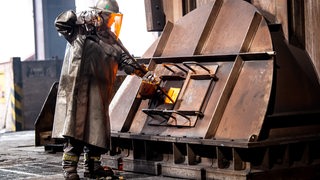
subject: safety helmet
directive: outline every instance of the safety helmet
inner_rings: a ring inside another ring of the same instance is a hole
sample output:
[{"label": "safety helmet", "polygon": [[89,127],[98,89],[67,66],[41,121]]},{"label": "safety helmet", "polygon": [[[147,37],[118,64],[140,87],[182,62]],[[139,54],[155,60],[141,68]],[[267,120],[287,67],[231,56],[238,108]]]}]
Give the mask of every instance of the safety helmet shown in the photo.
[{"label": "safety helmet", "polygon": [[91,7],[94,9],[99,10],[103,12],[112,13],[119,13],[119,8],[118,4],[116,0],[98,0],[95,6],[96,7]]},{"label": "safety helmet", "polygon": [[93,9],[101,12],[101,17],[106,20],[105,23],[106,26],[111,29],[111,31],[115,34],[117,39],[118,39],[120,32],[122,24],[122,22],[123,14],[120,13],[118,4],[116,0],[98,0],[95,7],[92,7]]}]

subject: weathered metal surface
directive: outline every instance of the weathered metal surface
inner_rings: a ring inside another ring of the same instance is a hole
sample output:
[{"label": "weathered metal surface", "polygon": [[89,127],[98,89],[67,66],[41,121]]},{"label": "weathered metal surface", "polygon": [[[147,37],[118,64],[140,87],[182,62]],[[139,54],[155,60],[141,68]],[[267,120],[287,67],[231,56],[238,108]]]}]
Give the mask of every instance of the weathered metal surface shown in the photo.
[{"label": "weathered metal surface", "polygon": [[[205,136],[207,138],[211,138],[215,136],[217,130],[226,107],[231,94],[232,94],[233,89],[239,77],[239,74],[243,65],[243,61],[241,57],[237,57],[230,71],[230,73],[225,81],[226,82],[224,86],[222,86],[223,89],[219,93],[220,97],[215,97],[218,101],[217,100],[217,104],[213,105],[209,106],[211,107],[213,106],[215,108],[208,112],[213,112],[211,116],[210,115],[211,121],[211,122],[208,128],[207,132]],[[212,100],[208,102],[216,102]]]},{"label": "weathered metal surface", "polygon": [[199,8],[198,12],[202,13],[196,13],[192,12],[183,18],[179,19],[174,25],[167,43],[161,56],[165,57],[168,56],[182,56],[193,55],[196,49],[202,33],[205,27],[206,23],[208,19],[213,6],[212,2],[209,6],[204,6]]},{"label": "weathered metal surface", "polygon": [[216,0],[214,3],[212,8],[208,19],[201,35],[195,51],[194,54],[196,55],[201,54],[201,52],[203,48],[206,44],[211,42],[208,42],[208,36],[211,32],[213,27],[214,26],[221,9],[223,2],[223,0]]},{"label": "weathered metal surface", "polygon": [[[168,121],[168,125],[179,126],[194,126],[198,118],[202,118],[203,113],[203,109],[205,109],[206,105],[206,100],[211,93],[210,88],[215,82],[216,72],[218,68],[218,65],[212,65],[210,66],[204,66],[209,72],[197,66],[193,66],[194,72],[188,75],[180,92],[178,97],[178,101],[175,105],[173,109],[178,112],[182,111],[187,111],[195,113],[193,116],[183,116],[178,113],[173,114],[173,118],[171,117]],[[199,77],[204,76],[206,77]]]},{"label": "weathered metal surface", "polygon": [[[203,112],[204,117],[197,121],[196,128],[183,129],[177,128],[171,128],[167,126],[160,127],[158,126],[146,126],[141,123],[146,121],[144,120],[140,120],[147,117],[141,112],[137,111],[135,119],[134,119],[129,132],[133,133],[156,134],[165,136],[170,135],[182,137],[182,136],[193,137],[204,137],[211,122],[210,119],[220,97],[225,85],[227,77],[228,77],[233,63],[229,62],[219,63],[219,69],[216,74],[219,79],[214,86],[214,90],[213,90],[207,103],[206,107]],[[148,109],[148,102],[141,104],[140,109]],[[142,131],[136,131],[140,129]],[[195,93],[197,90],[195,88]]]},{"label": "weathered metal surface", "polygon": [[[110,105],[110,112],[112,132],[112,148],[103,163],[118,169],[118,160],[122,157],[124,170],[136,172],[190,179],[271,179],[278,178],[319,179],[320,161],[319,153],[320,149],[320,88],[317,74],[308,55],[304,50],[287,44],[285,40],[286,32],[282,32],[280,25],[267,24],[264,16],[266,12],[261,13],[253,6],[245,1],[231,0],[214,0],[206,5],[192,11],[175,23],[168,22],[160,38],[153,43],[140,60],[149,63],[149,67],[161,80],[160,87],[167,93],[171,88],[180,89],[173,102],[166,101],[166,97],[160,90],[147,100],[138,95],[141,80],[135,77],[127,77]],[[37,131],[37,143],[43,144],[46,138],[50,141],[50,132],[47,127],[38,126],[41,132]],[[50,108],[47,116],[50,124]]]},{"label": "weathered metal surface", "polygon": [[[257,10],[247,3],[235,1],[224,1],[214,25],[209,36],[208,35],[207,42],[208,42],[201,52],[201,54],[224,53],[237,53],[241,51],[242,45],[248,33],[249,28],[253,18]],[[266,34],[267,39],[268,34]]]},{"label": "weathered metal surface", "polygon": [[46,144],[54,144],[54,142],[51,138],[51,134],[53,123],[53,117],[55,109],[56,99],[58,88],[58,82],[55,82],[50,89],[50,90],[42,108],[40,113],[35,122],[35,145],[38,146]]},{"label": "weathered metal surface", "polygon": [[[125,171],[130,171],[192,179],[259,179],[296,177],[301,178],[319,178],[320,163],[320,133],[320,97],[319,93],[320,89],[316,74],[305,53],[286,45],[281,29],[268,25],[261,13],[253,6],[245,1],[227,0],[216,0],[189,13],[175,23],[168,22],[161,36],[147,51],[140,60],[150,62],[149,67],[161,81],[159,85],[162,90],[158,90],[150,99],[145,99],[138,95],[141,80],[134,77],[127,77],[110,105],[110,112],[112,132],[112,149],[105,163],[117,169],[119,157],[123,159],[123,167]],[[166,100],[167,96],[163,92],[168,92],[171,88],[178,92],[172,100]],[[310,173],[306,176],[302,171]]]},{"label": "weathered metal surface", "polygon": [[283,35],[282,30],[277,27],[273,27],[271,32],[273,41],[274,43],[274,47],[277,53],[276,69],[276,80],[274,80],[276,90],[275,91],[275,99],[273,111],[273,114],[286,114],[296,112],[306,112],[319,111],[320,107],[320,89],[317,75],[310,59],[304,50],[292,47],[287,45]]},{"label": "weathered metal surface", "polygon": [[[124,170],[138,172],[146,173],[190,179],[258,179],[267,179],[273,177],[286,179],[294,176],[300,179],[308,178],[315,179],[320,178],[317,174],[320,165],[316,162],[320,159],[318,152],[320,149],[318,136],[298,138],[294,137],[290,139],[280,139],[271,141],[257,142],[253,142],[250,148],[246,147],[247,143],[236,141],[217,141],[201,139],[165,137],[158,136],[134,135],[123,133],[115,133],[113,139],[114,145],[125,149],[119,156],[113,157],[111,156],[107,158],[107,163],[113,167],[117,168],[117,158],[122,157],[123,159]],[[301,173],[308,170],[309,174]],[[263,174],[267,177],[263,178]]]},{"label": "weathered metal surface", "polygon": [[251,45],[248,49],[249,52],[264,52],[262,51],[268,52],[273,51],[273,47],[270,47],[270,44],[272,44],[272,41],[270,37],[266,38],[266,35],[269,36],[269,28],[267,22],[261,19],[259,27],[256,30],[254,37],[253,37]]},{"label": "weathered metal surface", "polygon": [[266,61],[248,61],[244,62],[243,67],[240,73],[239,78],[233,90],[233,92],[230,98],[219,125],[219,127],[215,135],[215,139],[242,139],[249,140],[251,136],[256,136],[258,138],[264,120],[271,91],[272,80],[273,70],[273,61],[268,60]]},{"label": "weathered metal surface", "polygon": [[305,29],[305,44],[306,44],[305,48],[316,70],[318,78],[319,76],[320,78],[320,55],[319,48],[318,48],[320,44],[320,37],[319,33],[313,33],[315,32],[319,32],[320,30],[319,22],[320,18],[320,2],[318,1],[302,1],[304,4],[305,9],[304,12],[305,17],[300,17],[305,20],[305,24],[300,23],[302,24],[299,26],[301,29]]},{"label": "weathered metal surface", "polygon": [[[115,121],[111,121],[110,123],[112,131],[117,132],[125,131],[129,129],[131,123],[132,117],[131,118],[132,113],[136,111],[136,107],[137,101],[136,96],[138,92],[141,81],[142,80],[138,78],[133,76],[127,76],[118,90],[113,99],[109,107],[109,113],[110,117],[112,117],[117,120]],[[123,104],[127,104],[124,107]]]},{"label": "weathered metal surface", "polygon": [[[312,114],[304,112],[300,115],[280,113],[287,109],[306,109],[319,110],[317,101],[319,96],[315,93],[319,86],[314,79],[313,73],[303,74],[286,56],[289,50],[279,38],[271,39],[277,36],[271,36],[269,26],[259,11],[247,2],[230,0],[217,0],[191,12],[175,23],[168,23],[162,35],[149,49],[142,58],[150,61],[149,69],[153,71],[161,80],[160,86],[164,91],[168,91],[172,88],[179,89],[179,94],[172,104],[165,101],[165,97],[160,91],[154,96],[149,99],[144,99],[134,108],[136,112],[126,117],[131,117],[131,124],[126,126],[125,131],[115,131],[112,135],[113,152],[118,156],[110,156],[107,163],[116,168],[117,158],[122,157],[125,171],[147,172],[152,174],[192,179],[249,179],[262,178],[261,174],[265,174],[267,178],[276,177],[286,177],[288,172],[293,174],[297,177],[306,177],[300,170],[308,170],[308,177],[318,177],[319,163],[310,164],[311,159],[318,161],[320,157],[316,152],[320,149],[319,143],[319,132],[320,126],[316,119],[320,117],[320,113],[316,111]],[[283,96],[286,84],[285,80],[294,85],[300,84],[305,87],[298,86],[287,95]],[[300,97],[289,97],[298,94],[312,87],[316,87],[310,91],[311,95],[305,94]],[[274,53],[273,43],[276,43],[276,50],[282,51]],[[113,115],[112,121],[117,121],[117,116]],[[197,63],[197,66],[190,66],[190,62]],[[277,65],[281,65],[282,70],[276,69]],[[293,74],[298,69],[300,74]],[[306,101],[299,104],[304,97]],[[289,104],[293,101],[298,104]],[[201,70],[200,74],[195,72]],[[130,95],[128,91],[125,95]]]},{"label": "weathered metal surface", "polygon": [[[207,54],[235,54],[252,50],[264,52],[272,50],[272,46],[269,33],[266,29],[266,23],[261,16],[250,4],[242,2],[237,5],[237,2],[231,1],[221,1],[219,0],[193,11],[173,25],[170,22],[158,42],[162,42],[155,46],[154,55],[161,57],[163,59],[152,58],[151,64],[154,71],[157,76],[167,76],[173,74],[162,66],[166,62],[174,63],[190,61],[197,61],[210,62],[210,59],[198,58],[185,58],[186,54],[191,56],[196,53]],[[193,99],[188,104],[198,110],[205,101],[205,108],[202,109],[200,121],[197,121],[198,118],[193,116],[184,117],[180,115],[176,115],[169,109],[165,108],[166,112],[162,111],[160,106],[153,111],[148,110],[149,117],[145,116],[141,111],[137,111],[130,127],[129,132],[133,133],[156,134],[167,136],[167,135],[182,137],[182,136],[208,138],[214,137],[218,128],[226,107],[228,104],[229,98],[233,91],[233,86],[237,83],[238,75],[241,71],[243,62],[236,66],[237,70],[225,70],[230,66],[237,56],[228,59],[232,63],[219,63],[219,59],[215,61],[212,65],[218,65],[217,76],[219,80],[212,86],[204,81],[194,81],[200,83],[199,85],[187,87],[191,78],[184,80],[181,94],[178,97],[177,103],[172,110],[176,111],[191,110],[183,107],[180,102],[185,102],[193,96],[187,95],[183,97],[184,91],[198,92],[196,97],[203,97]],[[260,88],[262,94],[270,94],[271,89],[270,82],[265,83],[263,79],[259,83],[267,88]],[[237,12],[228,13],[227,8],[232,9],[240,6],[248,9],[246,14],[241,10],[234,10]],[[175,125],[182,125],[184,124],[194,127],[187,130],[174,128]],[[149,103],[142,103],[139,108],[141,110],[146,109],[150,109]],[[267,104],[264,100],[262,104],[262,112],[266,112]],[[190,77],[190,69],[186,68],[188,73],[184,76]],[[259,124],[262,124],[263,119],[259,114]],[[238,38],[231,38],[226,36],[230,34],[234,35]],[[150,126],[158,124],[167,126],[157,127]],[[272,72],[273,66],[267,66],[270,70],[267,72]],[[248,132],[245,126],[244,129],[239,129],[239,131]],[[171,117],[173,113],[175,118],[180,118],[179,121]],[[273,60],[270,56],[266,56],[267,60]],[[268,81],[272,77],[272,73],[269,73]],[[200,94],[208,93],[205,98]],[[236,45],[230,46],[231,41]],[[236,111],[233,106],[231,112]],[[227,25],[224,29],[220,27]],[[142,121],[141,118],[148,118]],[[262,39],[262,44],[258,42]],[[259,130],[255,131],[259,135]],[[169,83],[165,80],[164,84]],[[166,86],[167,90],[171,87]],[[241,22],[241,26],[237,25]],[[252,94],[248,98],[252,98]],[[218,133],[217,137],[221,137]],[[225,38],[220,37],[225,35]],[[178,72],[183,74],[185,72]],[[155,119],[150,116],[156,117]]]}]

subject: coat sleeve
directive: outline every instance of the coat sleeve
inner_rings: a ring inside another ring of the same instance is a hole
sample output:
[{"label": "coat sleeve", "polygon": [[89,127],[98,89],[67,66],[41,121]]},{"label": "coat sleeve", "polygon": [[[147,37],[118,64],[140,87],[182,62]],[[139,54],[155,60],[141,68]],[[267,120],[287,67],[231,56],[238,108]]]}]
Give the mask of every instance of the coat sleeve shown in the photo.
[{"label": "coat sleeve", "polygon": [[146,67],[142,64],[138,64],[135,60],[130,58],[126,53],[122,53],[121,56],[121,60],[119,64],[119,68],[120,70],[124,70],[125,73],[131,75],[133,74],[139,76],[139,77],[143,77],[146,73],[148,71]]},{"label": "coat sleeve", "polygon": [[70,43],[72,43],[76,38],[79,31],[79,27],[76,23],[77,19],[77,17],[74,11],[70,10],[63,12],[59,15],[58,16],[55,21],[55,26],[58,32],[65,37],[66,40]]}]

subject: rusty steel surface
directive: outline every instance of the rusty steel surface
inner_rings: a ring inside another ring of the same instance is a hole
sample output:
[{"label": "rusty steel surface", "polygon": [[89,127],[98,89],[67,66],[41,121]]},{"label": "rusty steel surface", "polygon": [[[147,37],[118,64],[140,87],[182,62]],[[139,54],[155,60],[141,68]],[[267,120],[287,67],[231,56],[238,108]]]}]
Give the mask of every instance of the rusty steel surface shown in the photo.
[{"label": "rusty steel surface", "polygon": [[56,99],[58,88],[58,82],[55,82],[50,89],[50,90],[42,108],[41,112],[38,116],[35,122],[35,131],[36,129],[35,136],[35,145],[38,146],[45,144],[51,143],[55,143],[54,142],[51,138],[50,140],[53,122],[53,116],[55,109]]},{"label": "rusty steel surface", "polygon": [[[123,160],[123,170],[129,171],[191,179],[272,179],[276,177],[292,177],[303,178],[307,176],[302,172],[307,170],[309,178],[319,177],[320,163],[320,138],[320,103],[319,84],[314,73],[306,73],[306,68],[312,71],[305,53],[300,53],[285,43],[281,29],[267,23],[264,16],[249,2],[237,0],[216,0],[192,11],[174,23],[168,22],[159,38],[150,47],[140,60],[149,62],[148,68],[160,79],[159,88],[151,97],[143,98],[138,93],[142,80],[132,77],[126,78],[111,103],[110,110],[112,137],[112,148],[105,163],[117,169],[119,157]],[[168,100],[169,91],[172,99]],[[293,56],[299,54],[298,58]]]},{"label": "rusty steel surface", "polygon": [[[202,49],[202,54],[223,53],[233,53],[240,52],[242,46],[249,31],[250,25],[256,11],[250,4],[246,3],[240,3],[236,1],[224,1],[223,5],[220,10],[217,18],[210,34],[207,39],[207,46]],[[268,48],[272,47],[271,43]],[[268,34],[264,35],[268,37]],[[215,43],[208,43],[213,42]]]},{"label": "rusty steel surface", "polygon": [[[279,41],[272,38],[269,27],[264,18],[256,8],[247,2],[230,0],[218,0],[196,9],[174,23],[168,22],[160,38],[148,49],[143,58],[150,61],[149,67],[161,80],[159,85],[165,92],[179,92],[174,99],[174,103],[166,101],[166,96],[159,91],[149,99],[142,99],[134,93],[138,90],[137,85],[133,86],[131,91],[127,90],[122,95],[132,100],[136,97],[135,104],[129,103],[122,105],[131,110],[131,114],[111,115],[112,124],[116,124],[118,118],[122,123],[124,118],[126,122],[125,128],[120,128],[119,124],[115,125],[112,136],[113,152],[117,156],[110,156],[106,163],[117,168],[117,158],[122,157],[125,171],[144,172],[160,175],[192,179],[236,179],[261,178],[258,172],[262,173],[266,179],[277,177],[284,177],[284,172],[291,172],[296,177],[306,177],[300,170],[308,170],[311,177],[317,177],[318,163],[308,167],[303,157],[320,159],[312,154],[320,149],[317,145],[318,140],[317,132],[320,128],[313,116],[302,116],[271,114],[278,111],[279,107],[291,102],[282,102],[277,93],[279,86],[281,94],[286,83],[279,84],[278,80],[289,78],[287,72],[293,73],[295,68],[291,68],[292,64],[283,70],[276,69],[275,56],[278,57],[274,51],[273,43]],[[306,87],[294,89],[291,93],[304,92],[300,89],[310,88],[310,81],[305,81]],[[299,163],[297,169],[286,167],[286,162]],[[316,108],[318,104],[307,98],[306,104]],[[312,153],[305,150],[310,146],[314,149]],[[296,155],[293,147],[298,147],[299,155]],[[301,124],[301,118],[309,119]],[[302,145],[298,141],[309,141]],[[281,59],[280,64],[289,62]],[[287,107],[299,107],[299,105],[291,105]],[[315,117],[319,117],[319,113],[314,112]],[[281,167],[278,172],[272,169]],[[282,74],[282,78],[277,77],[278,73]],[[297,139],[297,135],[305,137]],[[304,79],[305,75],[298,76]],[[298,83],[293,79],[289,80]]]},{"label": "rusty steel surface", "polygon": [[260,133],[266,112],[269,99],[271,91],[272,77],[272,69],[273,65],[272,61],[249,61],[244,63],[237,82],[234,88],[234,90],[229,100],[228,106],[227,106],[223,115],[216,134],[214,138],[221,139],[244,139],[249,140],[253,136],[258,137]]},{"label": "rusty steel surface", "polygon": [[200,38],[210,13],[212,7],[208,6],[205,6],[199,9],[203,13],[191,13],[194,15],[190,16],[186,16],[182,18],[175,23],[169,36],[163,51],[161,55],[162,57],[171,56],[182,56],[193,55],[195,51]]},{"label": "rusty steel surface", "polygon": [[[142,80],[134,76],[127,76],[115,95],[109,107],[109,113],[110,117],[112,117],[116,119],[116,121],[111,121],[110,124],[111,122],[112,131],[116,132],[120,132],[123,130],[127,129],[128,123],[130,126],[130,117],[128,117],[132,112],[136,110],[135,107],[136,99],[135,97],[138,92],[139,87]],[[124,107],[123,104],[127,104]]]},{"label": "rusty steel surface", "polygon": [[[259,136],[270,96],[273,73],[273,59],[270,55],[256,59],[243,57],[236,54],[245,53],[250,57],[250,53],[263,53],[272,51],[272,41],[266,23],[259,12],[251,5],[245,2],[216,0],[215,2],[199,8],[191,12],[176,22],[167,24],[161,37],[145,54],[154,56],[153,58],[144,56],[145,59],[151,58],[149,69],[153,70],[156,76],[165,77],[160,85],[167,91],[173,87],[180,88],[180,93],[174,105],[170,106],[163,103],[160,95],[158,98],[143,100],[133,117],[127,117],[131,123],[127,132],[166,136],[212,138],[249,140],[252,134]],[[197,62],[206,68],[216,66],[215,74],[217,79],[200,79],[191,78],[193,70],[184,65],[190,62]],[[256,113],[246,112],[239,114],[240,106],[246,106],[251,101],[255,101],[251,105],[260,108]],[[220,59],[198,58],[202,56],[218,55],[224,56],[234,53],[235,57],[229,57],[227,62],[219,62]],[[227,124],[237,124],[237,122],[247,122],[242,126],[236,128],[227,128]],[[265,69],[258,71],[253,68],[247,68],[250,63]],[[263,98],[256,98],[256,92],[263,94]],[[117,114],[110,117],[117,123]],[[255,82],[246,76],[256,76]],[[242,84],[251,88],[248,90],[241,88]],[[185,76],[177,81],[176,76]],[[236,63],[236,59],[241,59],[241,63]],[[173,69],[168,71],[168,64]],[[114,131],[120,131],[117,127]],[[180,84],[178,87],[173,84]],[[125,106],[130,107],[130,103]],[[186,128],[176,128],[181,126]],[[175,67],[179,64],[180,68]],[[115,127],[120,126],[116,123]]]}]

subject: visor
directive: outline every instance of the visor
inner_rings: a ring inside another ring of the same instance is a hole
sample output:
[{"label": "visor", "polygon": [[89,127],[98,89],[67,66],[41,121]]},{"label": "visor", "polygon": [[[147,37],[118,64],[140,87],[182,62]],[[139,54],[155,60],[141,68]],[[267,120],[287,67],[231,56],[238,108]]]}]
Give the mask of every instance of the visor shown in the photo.
[{"label": "visor", "polygon": [[115,34],[117,39],[118,39],[120,32],[122,24],[122,22],[123,14],[119,13],[112,13],[109,15],[108,24],[107,22],[107,27],[111,29],[111,31]]}]

